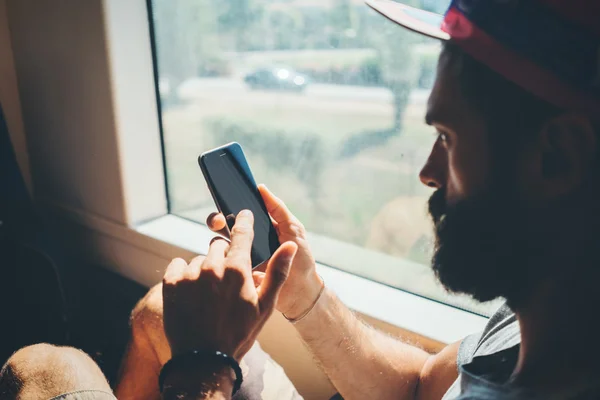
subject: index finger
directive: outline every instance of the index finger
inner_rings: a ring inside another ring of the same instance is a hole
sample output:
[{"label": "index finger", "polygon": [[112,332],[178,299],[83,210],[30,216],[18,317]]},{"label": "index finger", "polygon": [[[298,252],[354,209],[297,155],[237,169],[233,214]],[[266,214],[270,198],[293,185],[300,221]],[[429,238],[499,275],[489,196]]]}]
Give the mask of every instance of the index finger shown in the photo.
[{"label": "index finger", "polygon": [[227,257],[230,260],[234,259],[236,264],[250,264],[251,258],[251,251],[254,235],[253,225],[254,223],[254,218],[252,212],[248,210],[242,210],[237,216],[235,224],[231,230],[230,238],[231,242],[228,250]]}]

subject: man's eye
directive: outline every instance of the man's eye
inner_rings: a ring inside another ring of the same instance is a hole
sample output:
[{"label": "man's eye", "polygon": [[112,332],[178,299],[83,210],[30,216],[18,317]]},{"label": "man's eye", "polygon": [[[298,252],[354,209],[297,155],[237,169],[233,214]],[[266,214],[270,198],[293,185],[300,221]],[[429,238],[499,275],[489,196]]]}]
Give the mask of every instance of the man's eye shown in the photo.
[{"label": "man's eye", "polygon": [[445,133],[437,131],[437,135],[439,140],[444,143],[446,143],[448,141],[448,137]]}]

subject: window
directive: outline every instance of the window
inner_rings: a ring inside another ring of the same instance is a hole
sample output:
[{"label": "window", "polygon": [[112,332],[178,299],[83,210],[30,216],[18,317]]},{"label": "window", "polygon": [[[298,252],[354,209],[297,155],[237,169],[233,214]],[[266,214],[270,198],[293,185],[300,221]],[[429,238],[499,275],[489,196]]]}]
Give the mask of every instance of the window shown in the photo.
[{"label": "window", "polygon": [[[424,124],[426,102],[434,80],[440,43],[397,27],[368,8],[361,0],[152,0],[152,8],[170,212],[202,223],[215,207],[196,162],[199,153],[234,140],[242,144],[256,178],[280,196],[311,232],[315,255],[320,262],[440,301],[471,307],[466,300],[447,296],[436,282],[429,268],[432,234],[425,206],[432,191],[420,183],[418,175],[436,137],[432,129]],[[449,0],[414,0],[423,7],[442,13],[448,5]]]}]

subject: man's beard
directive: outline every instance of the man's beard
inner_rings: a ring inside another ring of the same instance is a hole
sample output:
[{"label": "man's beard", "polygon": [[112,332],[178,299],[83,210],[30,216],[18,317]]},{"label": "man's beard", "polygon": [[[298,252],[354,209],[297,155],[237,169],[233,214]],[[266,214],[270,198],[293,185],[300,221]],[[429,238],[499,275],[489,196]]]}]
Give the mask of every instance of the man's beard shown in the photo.
[{"label": "man's beard", "polygon": [[489,188],[484,193],[448,206],[445,192],[442,188],[433,194],[429,202],[429,211],[434,223],[436,240],[432,264],[433,270],[440,281],[450,292],[467,294],[479,301],[487,301],[500,297],[505,297],[513,307],[522,303],[531,291],[532,285],[550,271],[545,270],[539,257],[549,243],[544,243],[548,232],[543,232],[547,224],[541,223],[541,210],[533,210],[527,207],[519,200],[515,190]]}]

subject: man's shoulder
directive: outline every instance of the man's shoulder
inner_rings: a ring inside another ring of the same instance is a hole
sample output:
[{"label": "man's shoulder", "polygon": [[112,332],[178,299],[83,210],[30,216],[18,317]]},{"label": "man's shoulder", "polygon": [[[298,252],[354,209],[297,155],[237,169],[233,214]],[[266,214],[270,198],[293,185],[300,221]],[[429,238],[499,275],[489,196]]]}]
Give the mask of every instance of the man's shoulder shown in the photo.
[{"label": "man's shoulder", "polygon": [[514,312],[505,303],[491,316],[483,331],[469,336],[463,340],[458,353],[457,363],[459,367],[472,361],[475,356],[489,355],[514,346],[520,343],[520,331],[518,321]]}]

